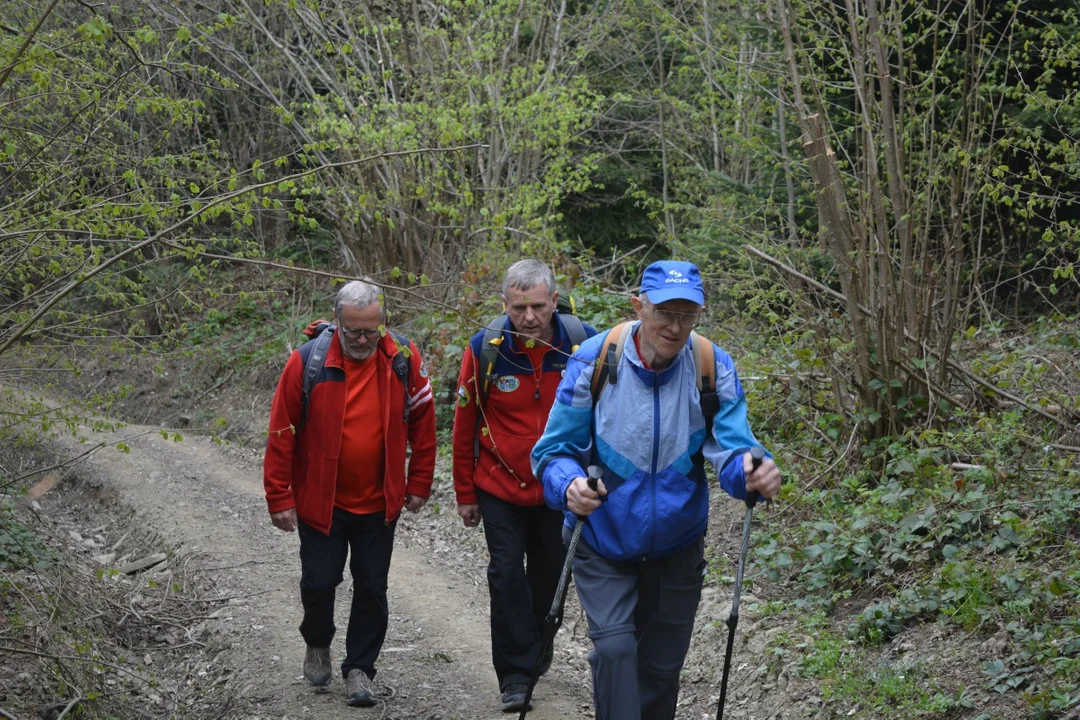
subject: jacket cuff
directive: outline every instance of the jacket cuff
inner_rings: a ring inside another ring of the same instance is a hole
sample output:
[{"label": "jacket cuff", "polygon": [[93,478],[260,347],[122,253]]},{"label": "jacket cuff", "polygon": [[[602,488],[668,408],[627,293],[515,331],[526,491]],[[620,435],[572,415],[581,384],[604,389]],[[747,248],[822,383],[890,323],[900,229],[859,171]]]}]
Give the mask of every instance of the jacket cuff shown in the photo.
[{"label": "jacket cuff", "polygon": [[267,500],[268,510],[271,515],[295,508],[295,500],[290,496],[288,497],[269,499]]},{"label": "jacket cuff", "polygon": [[553,458],[544,469],[545,500],[549,507],[559,510],[568,511],[566,493],[569,486],[574,479],[586,475],[578,462],[569,458]]},{"label": "jacket cuff", "polygon": [[746,448],[740,448],[730,454],[727,461],[721,469],[719,475],[719,481],[721,486],[728,494],[737,499],[746,500],[746,477],[743,467],[743,455],[750,450]]},{"label": "jacket cuff", "polygon": [[478,498],[475,490],[456,492],[456,501],[458,505],[474,505],[478,503]]},{"label": "jacket cuff", "polygon": [[406,495],[427,498],[431,495],[432,484],[429,482],[425,483],[419,481],[409,480],[406,485]]}]

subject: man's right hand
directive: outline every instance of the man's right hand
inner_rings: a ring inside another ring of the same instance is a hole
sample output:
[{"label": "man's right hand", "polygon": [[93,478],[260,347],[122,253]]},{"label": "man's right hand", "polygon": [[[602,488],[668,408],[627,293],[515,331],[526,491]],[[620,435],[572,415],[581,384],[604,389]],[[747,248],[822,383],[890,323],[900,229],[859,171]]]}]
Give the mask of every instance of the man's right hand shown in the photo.
[{"label": "man's right hand", "polygon": [[478,504],[457,504],[457,512],[462,519],[465,527],[474,527],[478,526],[481,520],[481,512]]},{"label": "man's right hand", "polygon": [[295,508],[291,508],[277,513],[271,513],[270,518],[273,525],[279,529],[286,532],[294,532],[297,527],[297,518]]},{"label": "man's right hand", "polygon": [[602,479],[597,479],[597,491],[593,491],[589,486],[586,477],[577,477],[571,483],[566,492],[567,503],[570,510],[580,517],[586,517],[601,505],[601,497],[606,496],[607,491]]}]

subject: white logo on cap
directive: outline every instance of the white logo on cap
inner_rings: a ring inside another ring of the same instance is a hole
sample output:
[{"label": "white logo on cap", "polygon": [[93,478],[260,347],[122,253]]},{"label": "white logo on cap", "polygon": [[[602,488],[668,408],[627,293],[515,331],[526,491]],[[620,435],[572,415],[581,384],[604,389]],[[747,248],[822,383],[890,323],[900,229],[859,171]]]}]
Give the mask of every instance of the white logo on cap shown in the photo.
[{"label": "white logo on cap", "polygon": [[674,277],[682,277],[682,273],[676,270],[670,270],[668,274]]}]

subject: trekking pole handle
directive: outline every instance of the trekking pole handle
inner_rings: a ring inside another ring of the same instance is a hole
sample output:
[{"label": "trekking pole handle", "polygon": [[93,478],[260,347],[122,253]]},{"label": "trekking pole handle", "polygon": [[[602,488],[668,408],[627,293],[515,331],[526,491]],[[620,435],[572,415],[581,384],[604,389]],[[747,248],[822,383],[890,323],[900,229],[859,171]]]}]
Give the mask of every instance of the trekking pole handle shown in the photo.
[{"label": "trekking pole handle", "polygon": [[590,465],[587,469],[587,483],[589,488],[595,492],[598,490],[598,483],[602,476],[602,467],[595,465]]},{"label": "trekking pole handle", "polygon": [[[765,450],[760,446],[754,446],[750,450],[752,465],[752,472],[757,470],[760,466],[765,456]],[[760,495],[756,492],[748,492],[746,496],[745,503],[748,508],[753,508],[758,500]]]}]

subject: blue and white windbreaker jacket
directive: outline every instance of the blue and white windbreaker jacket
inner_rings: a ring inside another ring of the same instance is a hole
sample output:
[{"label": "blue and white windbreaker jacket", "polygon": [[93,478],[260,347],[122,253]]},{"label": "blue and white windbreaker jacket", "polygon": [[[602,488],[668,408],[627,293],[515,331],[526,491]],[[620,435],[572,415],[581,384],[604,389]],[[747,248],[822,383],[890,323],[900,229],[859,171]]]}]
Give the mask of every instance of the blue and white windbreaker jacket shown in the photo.
[{"label": "blue and white windbreaker jacket", "polygon": [[[584,342],[569,363],[559,387],[544,433],[531,452],[533,474],[543,482],[547,505],[565,511],[567,525],[572,527],[577,518],[567,509],[566,491],[573,478],[587,475],[583,468],[598,460],[604,471],[603,480],[609,494],[603,504],[589,516],[582,533],[589,546],[609,560],[628,560],[668,554],[684,547],[704,533],[708,520],[709,498],[704,459],[718,471],[721,487],[734,497],[743,499],[746,491],[741,455],[757,444],[747,421],[745,396],[729,354],[715,347],[716,381],[720,405],[713,423],[712,438],[705,439],[705,420],[701,410],[692,345],[689,341],[673,363],[659,373],[645,368],[634,343],[628,338],[618,365],[618,382],[606,386],[594,408],[591,387],[596,358],[608,333],[604,332]],[[640,323],[633,324],[632,332],[636,334]]]}]

